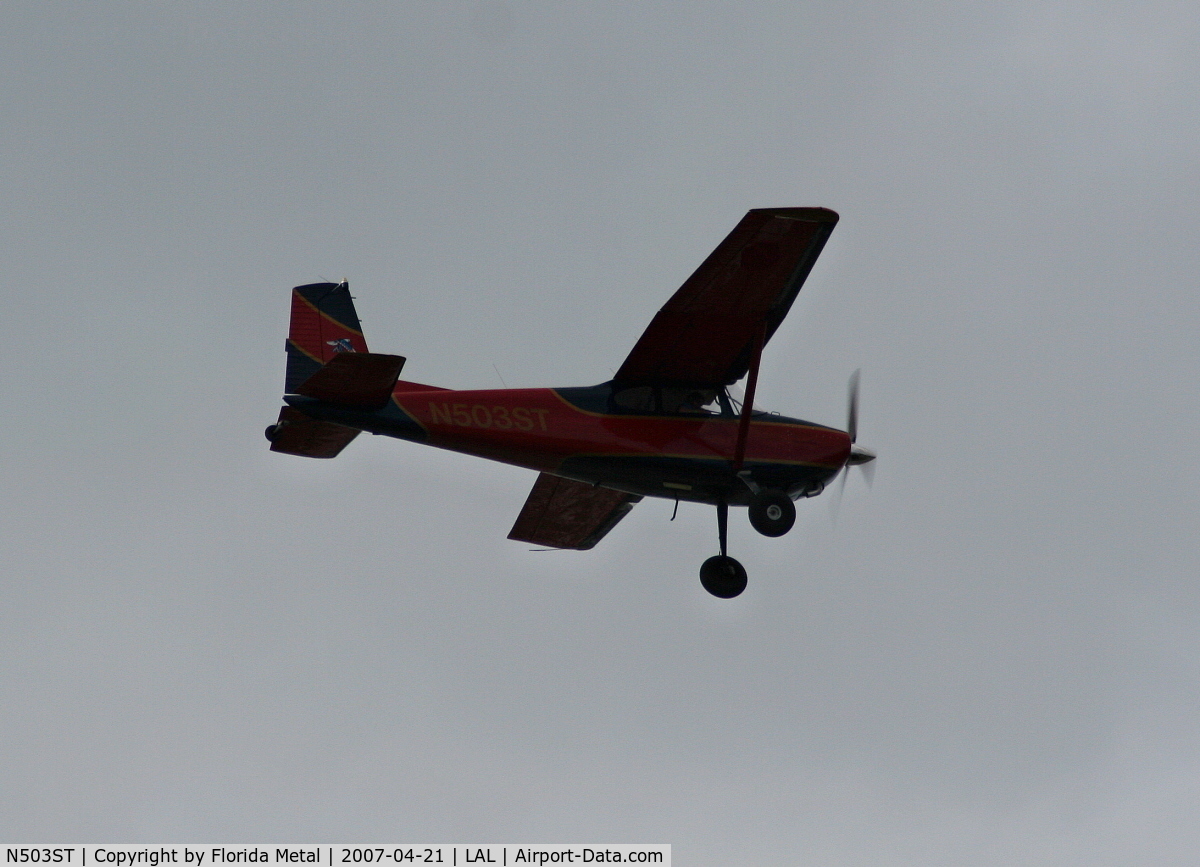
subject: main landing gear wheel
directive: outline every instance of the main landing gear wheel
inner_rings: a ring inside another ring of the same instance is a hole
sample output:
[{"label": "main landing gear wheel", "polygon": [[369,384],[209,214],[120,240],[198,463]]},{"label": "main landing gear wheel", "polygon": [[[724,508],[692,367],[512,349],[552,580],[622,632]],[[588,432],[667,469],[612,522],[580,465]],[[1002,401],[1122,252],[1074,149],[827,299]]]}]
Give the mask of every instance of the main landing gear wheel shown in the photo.
[{"label": "main landing gear wheel", "polygon": [[776,490],[761,490],[753,496],[749,505],[749,518],[752,525],[759,533],[771,537],[777,537],[786,534],[793,526],[796,515],[795,505],[784,492]]},{"label": "main landing gear wheel", "polygon": [[724,599],[734,598],[743,592],[747,585],[747,574],[745,568],[734,558],[722,555],[716,555],[703,562],[700,572],[700,578],[703,588],[714,596]]}]

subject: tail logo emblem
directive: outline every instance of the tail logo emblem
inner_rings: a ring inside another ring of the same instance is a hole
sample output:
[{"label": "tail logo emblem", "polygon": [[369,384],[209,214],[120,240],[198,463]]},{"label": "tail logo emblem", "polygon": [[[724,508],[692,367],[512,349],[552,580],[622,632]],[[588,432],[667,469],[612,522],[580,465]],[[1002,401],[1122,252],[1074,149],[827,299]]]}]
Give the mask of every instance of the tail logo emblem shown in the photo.
[{"label": "tail logo emblem", "polygon": [[353,353],[355,351],[349,338],[342,338],[336,340],[326,341],[327,345],[332,346],[334,353],[349,352]]}]

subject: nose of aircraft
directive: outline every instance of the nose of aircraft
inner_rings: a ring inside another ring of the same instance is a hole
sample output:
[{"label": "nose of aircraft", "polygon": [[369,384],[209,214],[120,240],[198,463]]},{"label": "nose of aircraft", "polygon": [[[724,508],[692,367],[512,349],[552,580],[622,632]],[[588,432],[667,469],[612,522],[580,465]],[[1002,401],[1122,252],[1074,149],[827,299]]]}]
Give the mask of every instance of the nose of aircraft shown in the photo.
[{"label": "nose of aircraft", "polygon": [[859,465],[868,463],[875,460],[877,456],[874,452],[856,444],[852,444],[849,456],[846,461],[847,465]]}]

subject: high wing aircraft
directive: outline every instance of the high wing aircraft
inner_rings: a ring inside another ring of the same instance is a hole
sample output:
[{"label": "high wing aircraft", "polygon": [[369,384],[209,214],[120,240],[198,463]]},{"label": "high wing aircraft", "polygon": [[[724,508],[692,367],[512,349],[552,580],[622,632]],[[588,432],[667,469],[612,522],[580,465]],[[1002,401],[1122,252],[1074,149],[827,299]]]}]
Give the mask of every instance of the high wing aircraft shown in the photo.
[{"label": "high wing aircraft", "polygon": [[[839,218],[835,212],[821,208],[752,209],[655,316],[611,381],[588,387],[456,391],[399,379],[404,357],[369,352],[346,282],[310,284],[293,289],[284,403],[277,422],[265,430],[273,452],[332,459],[363,430],[530,468],[540,472],[508,538],[553,548],[586,550],[596,545],[645,495],[715,505],[720,553],[706,560],[700,570],[701,585],[716,597],[733,598],[745,590],[745,568],[727,553],[728,508],[746,505],[754,529],[767,536],[785,535],[795,522],[794,499],[816,496],[847,466],[869,463],[876,455],[856,444],[858,375],[851,379],[847,431],[753,409],[761,351],[786,315]],[[728,387],[746,377],[745,401],[736,402]]]}]

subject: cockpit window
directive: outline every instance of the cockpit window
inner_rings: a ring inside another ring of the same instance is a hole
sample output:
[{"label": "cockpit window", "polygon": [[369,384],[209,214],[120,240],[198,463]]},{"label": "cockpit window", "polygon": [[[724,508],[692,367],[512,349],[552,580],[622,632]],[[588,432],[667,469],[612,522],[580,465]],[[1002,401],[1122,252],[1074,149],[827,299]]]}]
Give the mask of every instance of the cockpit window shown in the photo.
[{"label": "cockpit window", "polygon": [[720,413],[720,407],[717,401],[717,391],[709,389],[681,388],[662,388],[662,408],[664,412],[673,413],[709,415]]},{"label": "cockpit window", "polygon": [[644,412],[653,412],[657,409],[653,387],[647,386],[622,389],[613,394],[613,402],[620,408]]},{"label": "cockpit window", "polygon": [[640,386],[617,390],[611,399],[616,407],[637,412],[691,415],[720,415],[729,405],[723,393],[714,389]]}]

